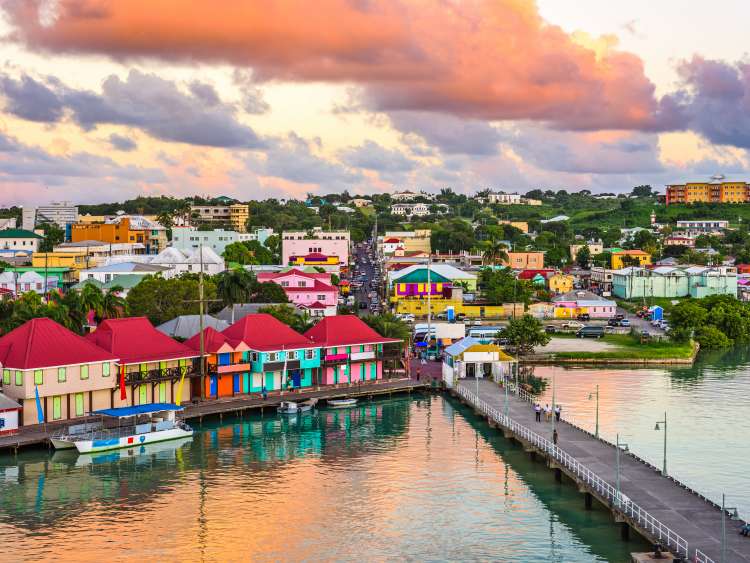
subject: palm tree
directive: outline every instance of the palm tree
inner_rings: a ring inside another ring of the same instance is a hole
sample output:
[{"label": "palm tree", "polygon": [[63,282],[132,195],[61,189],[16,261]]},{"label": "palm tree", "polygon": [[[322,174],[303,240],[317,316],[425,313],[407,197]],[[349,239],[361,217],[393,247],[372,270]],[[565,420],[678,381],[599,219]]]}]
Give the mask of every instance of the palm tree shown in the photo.
[{"label": "palm tree", "polygon": [[86,310],[86,317],[93,311],[94,318],[98,320],[102,318],[103,312],[104,296],[102,290],[97,286],[92,283],[85,283],[80,292],[80,300],[82,308]]},{"label": "palm tree", "polygon": [[483,261],[492,265],[497,265],[508,261],[508,254],[506,250],[507,249],[506,245],[494,239],[487,242],[487,246],[483,254]]},{"label": "palm tree", "polygon": [[218,276],[217,287],[217,296],[225,305],[229,305],[237,303],[245,303],[249,302],[257,286],[257,281],[254,275],[243,269],[238,269],[221,272]]},{"label": "palm tree", "polygon": [[124,289],[122,286],[115,285],[110,288],[106,294],[104,294],[102,306],[102,315],[103,319],[124,317],[127,313],[127,301],[121,296]]}]

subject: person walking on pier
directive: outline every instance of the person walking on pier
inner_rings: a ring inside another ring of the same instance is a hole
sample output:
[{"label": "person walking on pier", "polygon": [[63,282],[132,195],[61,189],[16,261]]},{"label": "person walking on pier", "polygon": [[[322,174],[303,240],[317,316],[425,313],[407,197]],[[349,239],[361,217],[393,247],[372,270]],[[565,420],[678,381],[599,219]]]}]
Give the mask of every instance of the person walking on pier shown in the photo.
[{"label": "person walking on pier", "polygon": [[561,413],[561,407],[560,405],[556,405],[554,411],[556,421],[558,422],[560,421]]},{"label": "person walking on pier", "polygon": [[261,392],[263,400],[265,401],[267,399],[268,395],[268,391],[265,385],[263,385],[262,388]]},{"label": "person walking on pier", "polygon": [[552,410],[548,403],[546,404],[544,409],[546,422],[550,422],[552,417]]},{"label": "person walking on pier", "polygon": [[534,404],[535,418],[536,422],[541,422],[541,406],[538,402]]},{"label": "person walking on pier", "polygon": [[553,444],[556,445],[557,445],[558,441],[558,433],[556,427],[553,431],[552,440],[553,438]]}]

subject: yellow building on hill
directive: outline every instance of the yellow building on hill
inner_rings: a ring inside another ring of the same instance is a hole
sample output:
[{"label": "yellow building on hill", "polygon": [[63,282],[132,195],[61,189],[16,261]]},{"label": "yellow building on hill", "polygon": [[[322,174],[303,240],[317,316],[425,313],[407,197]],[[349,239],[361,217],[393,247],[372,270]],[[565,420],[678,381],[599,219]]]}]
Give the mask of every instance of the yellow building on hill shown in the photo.
[{"label": "yellow building on hill", "polygon": [[560,294],[572,291],[574,284],[574,280],[573,276],[561,273],[557,273],[547,278],[548,287],[551,292]]},{"label": "yellow building on hill", "polygon": [[644,267],[652,263],[650,254],[640,250],[624,250],[611,253],[611,266],[613,270],[618,270],[628,266],[637,266]]}]

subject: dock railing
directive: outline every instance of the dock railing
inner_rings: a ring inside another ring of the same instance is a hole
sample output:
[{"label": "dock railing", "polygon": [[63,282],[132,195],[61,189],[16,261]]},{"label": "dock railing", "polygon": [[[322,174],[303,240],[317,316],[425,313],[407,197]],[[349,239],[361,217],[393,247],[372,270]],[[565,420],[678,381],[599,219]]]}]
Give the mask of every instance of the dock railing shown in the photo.
[{"label": "dock railing", "polygon": [[[689,558],[689,549],[688,542],[676,532],[663,524],[659,520],[636,504],[610,484],[550,441],[517,422],[489,404],[463,386],[457,386],[457,393],[491,420],[501,425],[537,448],[558,463],[606,501],[612,509],[631,519],[639,527],[671,550],[677,555]],[[696,550],[695,561],[714,563],[705,554]],[[520,397],[528,401],[521,393],[528,395],[524,390],[518,389]]]}]

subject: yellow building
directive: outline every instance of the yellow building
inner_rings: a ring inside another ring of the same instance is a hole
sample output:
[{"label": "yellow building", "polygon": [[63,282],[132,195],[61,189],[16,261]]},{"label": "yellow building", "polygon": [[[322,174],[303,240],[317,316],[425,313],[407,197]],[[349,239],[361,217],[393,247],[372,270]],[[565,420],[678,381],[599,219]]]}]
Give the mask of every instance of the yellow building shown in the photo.
[{"label": "yellow building", "polygon": [[508,266],[512,269],[531,270],[539,270],[544,268],[544,252],[536,251],[531,252],[507,252],[508,260],[503,262],[503,266]]},{"label": "yellow building", "polygon": [[386,231],[383,238],[385,240],[394,238],[399,239],[405,253],[416,252],[423,252],[429,255],[431,252],[431,229],[417,229],[413,231]]},{"label": "yellow building", "polygon": [[614,252],[611,255],[611,265],[613,270],[618,270],[628,266],[646,266],[651,264],[651,255],[641,250],[622,250],[624,251]]},{"label": "yellow building", "polygon": [[230,224],[234,230],[241,233],[245,233],[248,219],[249,219],[249,206],[245,204],[233,204],[229,206],[229,214]]},{"label": "yellow building", "polygon": [[504,220],[500,220],[497,224],[509,225],[518,229],[525,234],[528,234],[529,231],[528,222],[518,221]]},{"label": "yellow building", "polygon": [[573,290],[574,280],[573,276],[561,273],[557,273],[547,278],[549,290],[557,294],[566,293]]},{"label": "yellow building", "polygon": [[716,203],[745,203],[750,201],[750,184],[743,182],[723,182],[718,178],[711,182],[693,182],[677,185],[668,185],[666,193],[666,204],[681,203],[687,204],[699,202]]},{"label": "yellow building", "polygon": [[[453,307],[455,314],[463,314],[468,317],[477,318],[505,318],[512,314],[512,305],[508,308],[503,305],[466,304],[462,301],[450,299],[441,299],[437,298],[430,300],[430,309],[433,316],[445,312],[448,307]],[[400,314],[412,314],[416,317],[426,317],[428,313],[428,301],[425,299],[401,299],[396,301],[395,308],[395,313]]]},{"label": "yellow building", "polygon": [[92,256],[88,255],[84,250],[77,252],[46,252],[34,253],[32,256],[32,267],[37,268],[57,268],[59,267],[71,269],[74,278],[78,280],[78,271],[84,269],[95,266],[96,264]]}]

